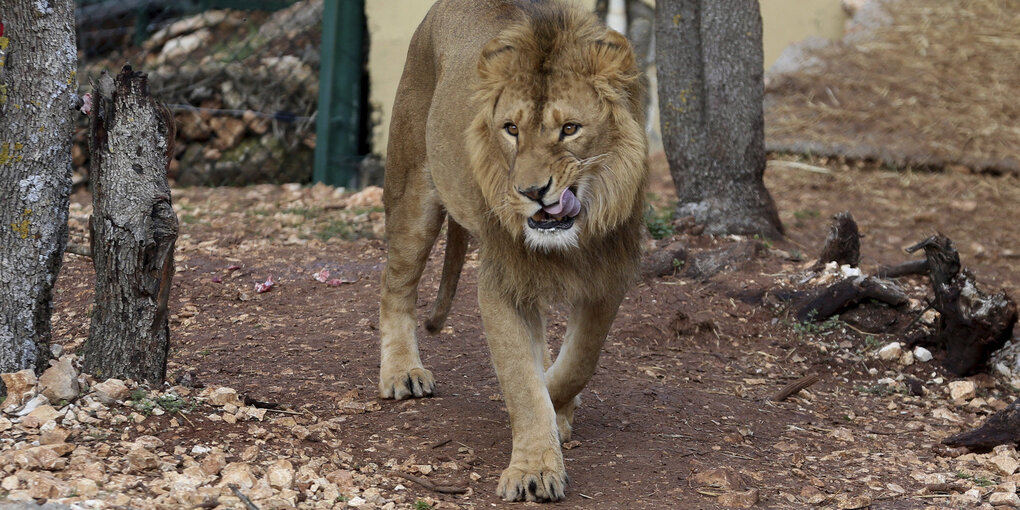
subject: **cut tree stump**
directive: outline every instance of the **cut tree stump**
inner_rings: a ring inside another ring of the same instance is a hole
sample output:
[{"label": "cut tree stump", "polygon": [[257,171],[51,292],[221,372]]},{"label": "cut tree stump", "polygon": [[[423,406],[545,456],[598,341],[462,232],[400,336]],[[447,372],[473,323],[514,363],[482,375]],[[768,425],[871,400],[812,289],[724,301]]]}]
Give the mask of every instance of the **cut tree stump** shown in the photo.
[{"label": "cut tree stump", "polygon": [[829,228],[830,230],[815,266],[816,269],[823,267],[829,262],[835,262],[839,265],[849,265],[856,268],[860,260],[860,235],[858,225],[849,211],[845,211],[835,215]]},{"label": "cut tree stump", "polygon": [[166,172],[173,149],[174,127],[172,114],[149,95],[146,75],[125,66],[115,81],[104,72],[93,95],[93,108],[90,114],[90,170],[93,187],[93,215],[90,220],[91,248],[96,275],[95,307],[92,317],[89,337],[83,348],[85,371],[99,377],[118,377],[158,383],[164,381],[169,344],[168,301],[174,269],[174,247],[178,232],[178,220],[173,210]]},{"label": "cut tree stump", "polygon": [[943,347],[947,354],[943,364],[949,371],[959,376],[969,375],[980,369],[994,351],[1002,347],[1011,337],[1018,315],[1016,303],[1003,290],[994,295],[986,295],[977,288],[975,278],[969,271],[961,269],[959,256],[951,240],[939,233],[907,249],[910,254],[923,249],[927,260],[932,287],[935,295],[932,306],[940,314],[935,333],[927,341]]}]

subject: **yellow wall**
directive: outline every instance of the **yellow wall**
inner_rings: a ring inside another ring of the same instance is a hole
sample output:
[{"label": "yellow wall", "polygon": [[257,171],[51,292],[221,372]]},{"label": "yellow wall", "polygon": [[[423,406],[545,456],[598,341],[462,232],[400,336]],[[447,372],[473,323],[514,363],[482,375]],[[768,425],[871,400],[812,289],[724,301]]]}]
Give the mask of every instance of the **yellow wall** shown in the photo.
[{"label": "yellow wall", "polygon": [[817,36],[835,39],[842,37],[844,24],[847,18],[839,0],[760,0],[763,22],[763,45],[765,69],[769,68],[786,46],[812,36]]},{"label": "yellow wall", "polygon": [[[375,153],[384,156],[388,138],[389,114],[403,66],[410,37],[432,4],[430,0],[366,0],[365,7],[370,40],[369,66],[370,80],[370,100],[373,116],[372,148]],[[841,36],[845,19],[839,0],[760,0],[763,18],[765,66],[769,67],[787,45],[810,36],[837,38]],[[574,0],[586,8],[593,9],[596,0]],[[655,0],[646,0],[653,5]]]}]

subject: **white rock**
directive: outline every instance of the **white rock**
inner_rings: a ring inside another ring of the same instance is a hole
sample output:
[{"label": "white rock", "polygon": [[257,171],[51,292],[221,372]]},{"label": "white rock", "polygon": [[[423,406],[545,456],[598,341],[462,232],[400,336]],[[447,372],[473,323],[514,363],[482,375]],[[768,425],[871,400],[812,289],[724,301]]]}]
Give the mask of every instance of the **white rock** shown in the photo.
[{"label": "white rock", "polygon": [[286,459],[282,459],[277,461],[267,468],[265,476],[270,486],[279,489],[288,489],[293,485],[295,472],[292,463]]},{"label": "white rock", "polygon": [[0,378],[6,387],[7,396],[2,405],[3,409],[9,413],[31,399],[36,393],[36,387],[37,379],[32,369],[26,369],[18,372],[0,374]]},{"label": "white rock", "polygon": [[48,398],[51,403],[74,400],[78,395],[80,390],[77,379],[78,374],[72,364],[72,356],[64,356],[57,360],[50,360],[51,366],[45,370],[38,380],[39,391]]},{"label": "white rock", "polygon": [[1003,362],[999,362],[994,364],[995,371],[1005,378],[1010,379],[1014,376],[1013,375],[1009,368]]},{"label": "white rock", "polygon": [[913,351],[914,358],[918,361],[925,363],[932,360],[933,357],[931,351],[921,346],[917,346]]},{"label": "white rock", "polygon": [[999,506],[1020,507],[1020,497],[1018,497],[1016,493],[995,492],[989,495],[988,502],[994,506]]},{"label": "white rock", "polygon": [[4,490],[9,492],[18,489],[20,485],[20,480],[16,475],[11,475],[4,478],[0,483],[0,488],[4,489]]},{"label": "white rock", "polygon": [[1004,454],[1000,454],[990,457],[987,461],[990,468],[1006,476],[1012,475],[1020,467],[1020,463],[1012,456]]},{"label": "white rock", "polygon": [[129,394],[129,390],[124,381],[114,378],[95,384],[92,388],[97,398],[103,403],[108,405],[127,398]]},{"label": "white rock", "polygon": [[243,405],[240,400],[237,392],[235,389],[227,387],[218,387],[210,392],[207,397],[210,404],[216,406],[222,406],[229,404],[239,407]]},{"label": "white rock", "polygon": [[222,477],[218,487],[225,487],[230,484],[235,484],[244,489],[250,489],[255,485],[256,480],[252,472],[251,466],[245,463],[233,462],[225,466],[221,471]]},{"label": "white rock", "polygon": [[951,381],[948,386],[950,391],[950,395],[953,400],[968,400],[974,398],[976,395],[976,386],[974,382],[970,381]]},{"label": "white rock", "polygon": [[360,507],[366,504],[367,502],[365,499],[359,496],[355,496],[347,501],[347,505],[351,507]]},{"label": "white rock", "polygon": [[898,363],[904,366],[909,366],[913,364],[915,360],[912,351],[904,351],[899,358]]},{"label": "white rock", "polygon": [[161,60],[172,60],[181,58],[189,54],[206,43],[212,34],[209,29],[203,28],[193,33],[172,39],[165,43],[160,54]]},{"label": "white rock", "polygon": [[878,358],[885,360],[898,360],[902,354],[902,347],[900,342],[893,342],[881,348],[878,352]]}]

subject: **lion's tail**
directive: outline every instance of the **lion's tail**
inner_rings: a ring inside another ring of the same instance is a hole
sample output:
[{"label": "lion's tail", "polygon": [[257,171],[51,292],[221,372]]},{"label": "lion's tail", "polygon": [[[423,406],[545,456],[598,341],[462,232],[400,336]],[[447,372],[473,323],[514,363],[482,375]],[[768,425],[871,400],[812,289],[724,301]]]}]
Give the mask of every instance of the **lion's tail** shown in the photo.
[{"label": "lion's tail", "polygon": [[468,240],[468,234],[465,228],[449,217],[448,224],[447,240],[441,279],[436,300],[431,311],[430,316],[425,325],[428,332],[434,334],[442,329],[450,310],[466,255]]}]

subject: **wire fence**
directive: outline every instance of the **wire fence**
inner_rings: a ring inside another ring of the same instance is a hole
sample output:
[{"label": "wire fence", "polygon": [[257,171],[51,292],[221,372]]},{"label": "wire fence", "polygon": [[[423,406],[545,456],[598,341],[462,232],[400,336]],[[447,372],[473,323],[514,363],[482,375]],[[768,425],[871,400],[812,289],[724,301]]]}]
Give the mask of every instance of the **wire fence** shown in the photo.
[{"label": "wire fence", "polygon": [[[317,112],[323,0],[195,0],[173,1],[151,0],[77,0],[76,19],[79,56],[79,78],[87,90],[89,80],[96,80],[103,69],[116,74],[125,63],[148,74],[151,94],[172,109],[177,122],[176,149],[168,176],[179,185],[242,185],[264,182],[310,182],[316,141],[314,120]],[[78,171],[87,174],[88,154],[84,122],[76,137],[73,162]]]}]

